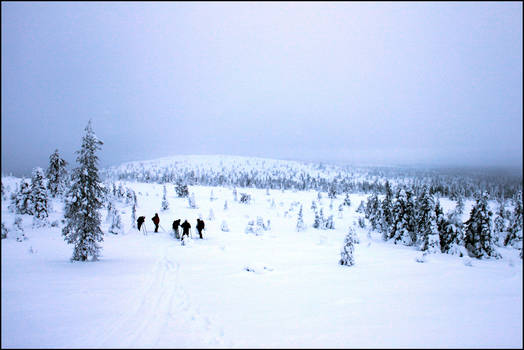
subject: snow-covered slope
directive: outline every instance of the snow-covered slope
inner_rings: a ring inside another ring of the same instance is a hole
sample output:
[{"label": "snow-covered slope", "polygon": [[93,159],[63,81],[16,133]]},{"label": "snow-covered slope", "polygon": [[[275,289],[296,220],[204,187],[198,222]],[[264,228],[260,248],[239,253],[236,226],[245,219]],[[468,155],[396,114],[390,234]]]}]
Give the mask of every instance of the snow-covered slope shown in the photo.
[{"label": "snow-covered slope", "polygon": [[[277,347],[406,348],[522,348],[522,262],[516,249],[499,248],[503,258],[498,260],[473,260],[445,254],[430,255],[425,263],[415,262],[420,252],[413,248],[383,242],[379,235],[358,227],[356,208],[366,194],[350,194],[352,205],[338,212],[343,195],[331,201],[324,195],[320,205],[326,215],[335,215],[335,230],[318,230],[311,227],[314,217],[310,202],[318,197],[317,191],[289,191],[246,188],[240,190],[253,196],[250,205],[235,201],[232,188],[221,187],[190,186],[189,191],[195,194],[196,209],[189,208],[187,198],[177,198],[173,186],[166,186],[169,209],[161,212],[163,185],[153,183],[121,182],[137,193],[137,214],[146,216],[147,236],[132,227],[130,205],[116,201],[124,226],[120,235],[108,234],[107,210],[102,210],[102,229],[106,233],[100,262],[71,263],[72,246],[66,244],[61,235],[60,226],[32,229],[30,215],[22,215],[27,240],[18,243],[12,235],[2,241],[2,348],[28,347],[33,348],[147,348],[216,347],[259,348]],[[206,221],[204,240],[197,239],[194,231],[187,245],[183,246],[170,234],[171,222],[176,218],[187,219],[193,227],[198,216]],[[355,226],[361,242],[355,246],[355,265],[351,267],[337,265],[344,237],[350,226]],[[270,229],[246,234],[247,223],[259,217],[266,223],[270,219]],[[2,222],[11,229],[14,217],[7,209],[7,201],[2,199]],[[51,221],[60,221],[63,215],[62,202],[54,200]],[[308,229],[303,232],[295,231],[300,203]],[[154,212],[160,215],[160,233],[151,233]],[[17,179],[2,178],[4,186],[14,189]],[[441,202],[446,212],[455,205],[451,200]],[[228,232],[220,230],[224,220],[230,228]],[[469,212],[472,202],[467,200],[465,211]]]}]

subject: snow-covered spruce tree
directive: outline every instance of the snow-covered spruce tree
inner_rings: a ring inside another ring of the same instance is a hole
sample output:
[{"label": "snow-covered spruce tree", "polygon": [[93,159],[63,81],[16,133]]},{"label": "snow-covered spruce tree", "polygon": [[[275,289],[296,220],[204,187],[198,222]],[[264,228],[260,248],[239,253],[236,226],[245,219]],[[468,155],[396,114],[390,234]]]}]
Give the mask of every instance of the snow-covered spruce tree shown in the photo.
[{"label": "snow-covered spruce tree", "polygon": [[508,233],[504,241],[504,245],[506,246],[510,245],[515,246],[520,244],[522,253],[523,227],[523,211],[522,192],[518,190],[512,198],[514,209],[510,216],[509,224],[507,229]]},{"label": "snow-covered spruce tree", "polygon": [[108,200],[106,207],[107,207],[106,219],[105,222],[107,223],[111,223],[112,221],[113,208],[114,204],[113,205],[112,201]]},{"label": "snow-covered spruce tree", "polygon": [[365,209],[365,216],[369,221],[371,225],[371,230],[374,231],[379,228],[381,215],[380,201],[379,201],[377,193],[374,190],[370,196],[367,201]]},{"label": "snow-covered spruce tree", "polygon": [[31,187],[31,195],[33,206],[33,211],[34,215],[33,220],[33,227],[43,227],[48,225],[48,204],[47,191],[46,186],[44,180],[44,172],[39,166],[33,170],[32,174]]},{"label": "snow-covered spruce tree", "polygon": [[349,193],[346,192],[345,198],[344,199],[344,203],[343,201],[342,205],[350,207],[351,205],[351,201],[349,197]]},{"label": "snow-covered spruce tree", "polygon": [[320,229],[322,224],[318,211],[315,211],[315,218],[312,227],[316,229]]},{"label": "snow-covered spruce tree", "polygon": [[34,206],[32,202],[31,187],[30,183],[28,179],[22,178],[20,182],[19,188],[17,192],[13,194],[12,198],[12,203],[15,210],[14,210],[16,214],[24,214],[33,215]]},{"label": "snow-covered spruce tree", "polygon": [[498,209],[495,215],[494,222],[494,236],[496,244],[499,246],[502,244],[507,236],[508,226],[509,226],[508,221],[509,214],[505,207],[505,199],[500,197],[498,205]]},{"label": "snow-covered spruce tree", "polygon": [[336,186],[332,183],[331,183],[328,189],[328,198],[332,199],[336,199]]},{"label": "snow-covered spruce tree", "polygon": [[435,213],[437,225],[437,229],[439,233],[439,235],[444,231],[447,224],[445,215],[444,214],[442,207],[438,198],[435,198]]},{"label": "snow-covered spruce tree", "polygon": [[168,210],[169,208],[169,203],[167,199],[167,192],[166,187],[167,186],[163,185],[163,194],[161,206],[161,210],[164,211]]},{"label": "snow-covered spruce tree", "polygon": [[327,221],[324,216],[323,209],[324,208],[320,208],[319,215],[320,230],[321,229],[326,230],[327,228]]},{"label": "snow-covered spruce tree", "polygon": [[325,222],[325,229],[331,229],[331,230],[335,229],[334,220],[333,215],[329,215]]},{"label": "snow-covered spruce tree", "polygon": [[111,224],[108,230],[109,233],[116,234],[121,234],[123,231],[122,222],[121,217],[116,207],[112,207],[111,220]]},{"label": "snow-covered spruce tree", "polygon": [[251,195],[250,195],[246,193],[241,193],[240,203],[249,204],[251,201]]},{"label": "snow-covered spruce tree", "polygon": [[14,224],[13,226],[16,239],[16,241],[21,242],[28,239],[25,234],[23,227],[23,220],[21,216],[17,215],[16,214],[14,220]]},{"label": "snow-covered spruce tree", "polygon": [[233,190],[233,197],[235,202],[239,201],[238,200],[238,196],[237,198],[238,194],[237,193],[236,186]]},{"label": "snow-covered spruce tree", "polygon": [[341,258],[339,261],[339,265],[351,266],[355,263],[353,254],[354,252],[354,247],[353,236],[352,232],[348,232],[346,236],[344,241],[344,245],[341,252]]},{"label": "snow-covered spruce tree", "polygon": [[387,239],[393,239],[395,244],[401,243],[409,246],[414,245],[416,241],[414,238],[412,221],[414,220],[414,204],[410,192],[407,188],[401,187],[397,189],[397,192],[392,210],[393,220],[391,227],[391,231],[387,234]]},{"label": "snow-covered spruce tree", "polygon": [[131,227],[133,228],[137,228],[136,208],[136,202],[134,202],[132,206],[131,217]]},{"label": "snow-covered spruce tree", "polygon": [[189,208],[194,209],[198,208],[196,204],[195,195],[193,191],[188,197],[188,202]]},{"label": "snow-covered spruce tree", "polygon": [[301,205],[298,215],[296,229],[296,231],[301,232],[306,230],[306,226],[303,219],[303,206]]},{"label": "snow-covered spruce tree", "polygon": [[86,261],[90,257],[96,262],[100,253],[101,247],[97,244],[103,241],[103,233],[100,227],[100,214],[98,210],[102,207],[102,198],[104,198],[104,190],[100,182],[97,164],[99,159],[95,152],[100,149],[103,142],[97,138],[92,129],[91,121],[89,121],[85,129],[85,134],[82,141],[81,149],[75,153],[79,154],[77,158],[78,167],[73,170],[71,181],[71,185],[67,194],[65,202],[64,217],[66,224],[62,231],[63,236],[67,243],[74,244],[74,249],[71,261]]},{"label": "snow-covered spruce tree", "polygon": [[187,184],[185,184],[180,180],[178,180],[175,185],[175,191],[178,197],[182,198],[184,197],[188,197],[189,195],[189,190]]},{"label": "snow-covered spruce tree", "polygon": [[227,201],[226,199],[224,203],[224,208],[222,209],[227,210],[228,210],[228,206]]},{"label": "snow-covered spruce tree", "polygon": [[461,216],[464,212],[464,199],[462,195],[458,195],[457,198],[457,205],[455,211],[457,214]]},{"label": "snow-covered spruce tree", "polygon": [[360,228],[364,228],[366,227],[365,220],[363,217],[359,216],[358,221],[359,226]]},{"label": "snow-covered spruce tree", "polygon": [[348,235],[349,233],[352,237],[352,240],[354,244],[359,244],[360,242],[359,236],[358,235],[354,227],[352,226],[350,226],[348,230]]},{"label": "snow-covered spruce tree", "polygon": [[492,212],[488,208],[488,196],[487,192],[484,192],[477,196],[477,200],[470,213],[470,218],[465,223],[464,231],[465,241],[465,247],[470,255],[477,258],[490,257],[500,258],[500,254],[496,250],[494,242],[491,221]]},{"label": "snow-covered spruce tree", "polygon": [[215,218],[214,212],[212,208],[210,208],[209,211],[208,220],[213,221]]},{"label": "snow-covered spruce tree", "polygon": [[357,208],[356,212],[359,213],[364,214],[365,212],[365,205],[363,200],[362,199],[358,207]]},{"label": "snow-covered spruce tree", "polygon": [[447,215],[445,222],[444,230],[440,234],[440,239],[441,251],[444,253],[461,256],[467,256],[464,245],[464,241],[463,224],[461,218],[460,209],[457,204],[457,207]]},{"label": "snow-covered spruce tree", "polygon": [[383,237],[389,237],[392,227],[394,219],[393,214],[393,192],[388,180],[385,185],[385,196],[381,204],[380,230],[381,230]]},{"label": "snow-covered spruce tree", "polygon": [[420,250],[430,253],[436,253],[441,251],[440,246],[440,238],[437,223],[437,218],[435,208],[435,201],[433,195],[431,195],[425,186],[418,202],[418,215],[417,226],[421,243]]},{"label": "snow-covered spruce tree", "polygon": [[66,169],[67,163],[64,159],[61,158],[58,152],[58,148],[49,156],[49,165],[46,171],[47,185],[49,192],[52,197],[56,197],[58,195],[62,195],[66,191],[68,179],[67,178],[68,174]]}]

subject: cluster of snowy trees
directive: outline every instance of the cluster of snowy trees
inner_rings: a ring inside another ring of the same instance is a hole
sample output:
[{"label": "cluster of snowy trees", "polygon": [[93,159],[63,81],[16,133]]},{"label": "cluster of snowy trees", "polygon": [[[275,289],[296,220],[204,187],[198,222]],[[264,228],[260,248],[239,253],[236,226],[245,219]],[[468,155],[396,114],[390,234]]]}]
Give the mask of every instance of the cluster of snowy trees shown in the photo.
[{"label": "cluster of snowy trees", "polygon": [[370,195],[363,210],[366,218],[370,224],[370,229],[381,233],[384,240],[411,246],[417,246],[422,251],[429,253],[441,252],[463,256],[467,254],[476,258],[491,257],[499,257],[496,246],[512,246],[520,249],[522,258],[522,201],[521,192],[516,192],[512,200],[514,209],[511,213],[505,209],[505,201],[501,198],[498,210],[494,217],[488,206],[488,196],[486,192],[479,193],[476,197],[476,202],[471,211],[467,221],[462,221],[464,207],[463,198],[458,196],[456,208],[445,215],[439,201],[429,190],[427,184],[421,187],[400,185],[394,190],[387,181],[385,187],[385,193],[382,200],[378,199],[378,194],[374,192]]},{"label": "cluster of snowy trees", "polygon": [[[10,194],[10,203],[7,209],[16,214],[12,228],[17,240],[21,241],[26,239],[23,228],[23,220],[21,215],[29,215],[33,216],[32,225],[34,228],[45,227],[51,225],[56,226],[58,223],[50,223],[48,219],[51,210],[50,203],[51,198],[62,196],[67,188],[69,180],[66,168],[67,163],[60,156],[57,149],[50,157],[49,167],[45,173],[42,168],[38,167],[33,169],[31,179],[22,178],[17,189]],[[4,224],[2,238],[8,238],[9,230]],[[7,199],[3,193],[3,198]],[[2,193],[4,191],[2,184]]]}]

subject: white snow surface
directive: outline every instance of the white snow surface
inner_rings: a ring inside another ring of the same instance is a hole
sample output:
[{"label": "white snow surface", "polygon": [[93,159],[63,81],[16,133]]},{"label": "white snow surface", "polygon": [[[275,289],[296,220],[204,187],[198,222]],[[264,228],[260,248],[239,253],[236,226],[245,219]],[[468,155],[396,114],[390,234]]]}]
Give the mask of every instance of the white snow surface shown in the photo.
[{"label": "white snow surface", "polygon": [[[317,198],[317,191],[303,192],[255,189],[237,189],[252,195],[253,201],[248,205],[235,202],[231,188],[189,186],[190,193],[194,193],[198,209],[189,209],[187,198],[176,198],[173,185],[166,185],[169,210],[161,211],[163,185],[123,182],[124,186],[135,189],[138,197],[137,216],[146,215],[147,236],[131,227],[131,206],[117,202],[124,227],[124,235],[107,234],[106,209],[101,210],[104,235],[102,255],[98,262],[70,262],[73,247],[65,243],[61,234],[61,226],[31,229],[31,216],[22,215],[27,241],[17,242],[11,230],[15,216],[7,210],[8,201],[2,199],[2,221],[11,232],[2,242],[2,277],[1,348],[391,348],[523,348],[522,262],[515,248],[499,248],[502,259],[479,260],[443,254],[429,255],[424,263],[416,262],[420,252],[413,248],[381,241],[379,233],[371,234],[355,225],[360,214],[354,212],[366,195],[350,194],[352,206],[344,209],[343,218],[338,218],[338,207],[345,197],[339,194],[331,211],[326,193],[321,202],[326,217],[333,213],[336,230],[317,230],[312,228],[313,216],[311,201]],[[350,267],[338,265],[345,234],[354,224],[361,243],[355,245],[355,265]],[[192,237],[184,247],[171,236],[171,223],[175,218],[186,219],[192,224]],[[245,234],[246,224],[258,216],[271,221],[271,230]],[[306,232],[295,232],[299,207],[292,202],[302,202]],[[50,222],[63,218],[63,203],[54,199]],[[199,215],[207,222],[203,240],[197,238],[195,226]],[[157,212],[160,217],[161,232],[153,234],[151,218]],[[2,178],[3,185],[14,190],[16,178]],[[455,207],[453,201],[441,199],[445,212]],[[225,233],[219,228],[224,219],[231,230]],[[467,216],[473,202],[468,200],[465,210]],[[207,220],[211,208],[216,219]],[[211,189],[217,199],[210,202]]]}]

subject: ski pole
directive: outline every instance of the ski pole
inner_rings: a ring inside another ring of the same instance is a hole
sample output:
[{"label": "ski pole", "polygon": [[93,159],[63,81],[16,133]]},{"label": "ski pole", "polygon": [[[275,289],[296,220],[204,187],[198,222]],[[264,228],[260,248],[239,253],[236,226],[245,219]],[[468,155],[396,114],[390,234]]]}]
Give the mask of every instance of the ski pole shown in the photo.
[{"label": "ski pole", "polygon": [[146,226],[144,221],[143,225],[144,229],[144,235],[147,235],[147,231]]},{"label": "ski pole", "polygon": [[163,228],[163,226],[159,224],[159,226],[164,232],[168,232]]}]

